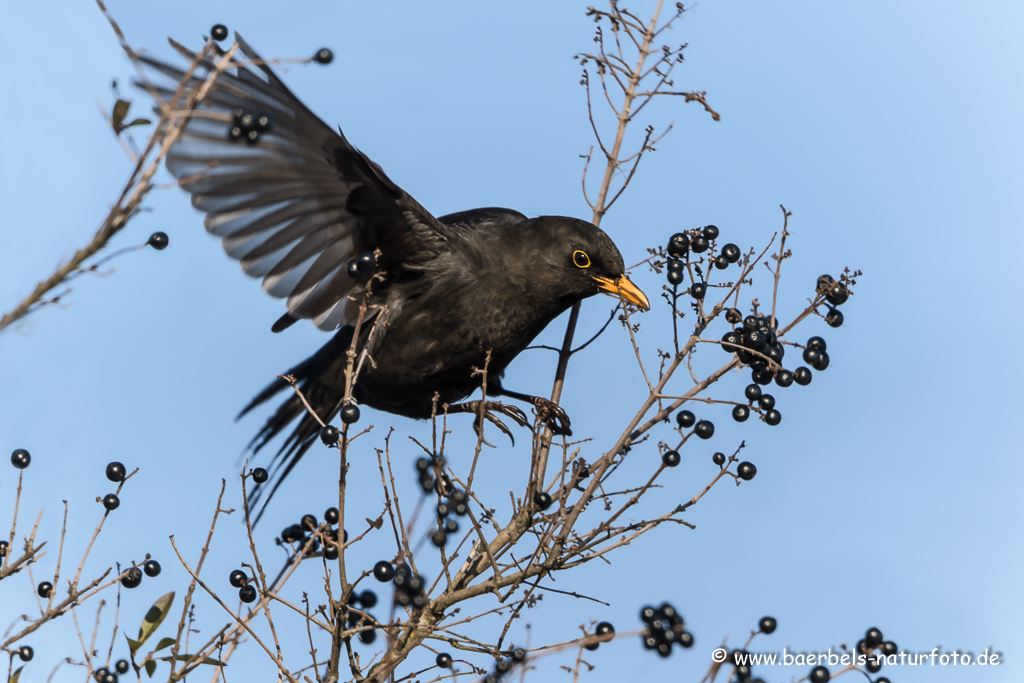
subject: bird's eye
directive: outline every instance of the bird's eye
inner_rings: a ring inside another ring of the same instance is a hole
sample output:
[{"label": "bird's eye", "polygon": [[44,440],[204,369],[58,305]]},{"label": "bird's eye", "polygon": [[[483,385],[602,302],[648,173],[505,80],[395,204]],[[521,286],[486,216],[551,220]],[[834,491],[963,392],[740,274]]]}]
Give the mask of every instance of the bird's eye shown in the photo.
[{"label": "bird's eye", "polygon": [[580,268],[586,268],[590,267],[591,263],[589,256],[583,250],[576,250],[573,254],[573,261],[576,266]]}]

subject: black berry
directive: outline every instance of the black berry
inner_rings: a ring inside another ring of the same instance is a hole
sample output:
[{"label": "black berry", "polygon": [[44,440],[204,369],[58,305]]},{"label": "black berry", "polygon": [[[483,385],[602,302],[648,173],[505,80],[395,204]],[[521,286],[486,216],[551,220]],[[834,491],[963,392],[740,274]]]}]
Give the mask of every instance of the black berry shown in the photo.
[{"label": "black berry", "polygon": [[702,235],[691,238],[690,247],[694,253],[701,253],[708,250],[709,246],[709,240]]},{"label": "black berry", "polygon": [[788,370],[782,369],[775,374],[775,383],[780,387],[785,388],[791,386],[794,380],[794,376],[792,372]]},{"label": "black berry", "polygon": [[712,422],[705,420],[700,420],[695,426],[694,431],[697,436],[702,439],[710,439],[714,433],[714,426]]},{"label": "black berry", "polygon": [[809,347],[804,350],[802,357],[804,361],[813,367],[816,367],[821,356],[821,352],[814,348]]},{"label": "black berry", "polygon": [[341,416],[342,422],[346,424],[352,424],[358,421],[360,416],[359,407],[353,404],[348,404],[341,409]]},{"label": "black berry", "polygon": [[884,639],[881,630],[875,627],[867,629],[864,640],[869,648],[873,649],[881,645]]},{"label": "black berry", "polygon": [[53,590],[53,586],[51,582],[47,581],[43,581],[37,585],[37,593],[40,597],[45,598],[49,598]]},{"label": "black berry", "polygon": [[303,538],[304,534],[301,526],[297,524],[293,524],[283,529],[281,535],[281,539],[286,543],[294,543],[299,541]]},{"label": "black berry", "polygon": [[269,474],[267,470],[261,467],[256,467],[252,472],[252,478],[257,484],[261,484],[266,482],[269,478]]},{"label": "black berry", "polygon": [[776,426],[781,423],[782,418],[781,414],[778,410],[770,409],[765,414],[765,422],[770,426]]},{"label": "black berry", "polygon": [[776,402],[774,397],[770,394],[763,394],[758,400],[758,404],[762,410],[769,411],[775,407]]},{"label": "black berry", "polygon": [[328,524],[333,525],[337,524],[340,518],[340,514],[338,508],[334,507],[329,507],[324,513],[324,519]]},{"label": "black berry", "polygon": [[113,493],[108,493],[102,500],[103,505],[106,510],[111,511],[115,510],[119,507],[120,503],[119,499],[117,495]]},{"label": "black berry", "polygon": [[831,307],[825,317],[826,324],[834,328],[842,327],[844,320],[844,316],[842,312]]},{"label": "black berry", "polygon": [[898,654],[898,647],[895,642],[891,641],[886,641],[881,644],[880,648],[883,655],[890,656]]},{"label": "black berry", "polygon": [[737,324],[742,321],[743,317],[739,310],[734,308],[729,308],[725,313],[725,320],[731,324]]},{"label": "black berry", "polygon": [[830,362],[830,358],[828,353],[821,350],[818,361],[814,366],[817,370],[822,371],[826,370],[829,366]]},{"label": "black berry", "polygon": [[703,228],[702,232],[703,236],[709,240],[717,239],[720,233],[719,229],[714,225],[708,225]]},{"label": "black berry", "polygon": [[739,247],[732,243],[728,243],[721,248],[721,255],[724,256],[729,263],[735,263],[741,258],[741,252]]},{"label": "black berry", "polygon": [[697,420],[695,416],[691,411],[683,410],[677,414],[676,419],[678,426],[684,429],[687,429],[693,426]]},{"label": "black berry", "polygon": [[222,24],[215,24],[211,29],[211,35],[214,40],[218,41],[222,41],[228,37],[228,30],[226,26]]},{"label": "black berry", "polygon": [[115,665],[116,671],[120,674],[126,674],[129,670],[129,664],[127,660],[121,659]]},{"label": "black berry", "polygon": [[684,279],[684,275],[682,271],[673,270],[669,270],[667,274],[667,280],[671,285],[676,286],[682,283]]},{"label": "black berry", "polygon": [[126,571],[120,580],[123,586],[128,589],[133,589],[137,587],[141,584],[143,576],[142,571],[137,567],[132,567]]},{"label": "black berry", "polygon": [[839,283],[833,283],[826,292],[826,298],[828,302],[834,306],[838,306],[848,301],[849,293],[843,284]]},{"label": "black berry", "polygon": [[247,584],[239,588],[239,597],[242,602],[249,603],[256,601],[258,594],[256,589],[253,585]]},{"label": "black berry", "polygon": [[777,627],[777,620],[770,616],[765,616],[759,622],[759,629],[762,633],[769,634],[773,633]]},{"label": "black berry", "polygon": [[331,425],[327,425],[320,429],[319,433],[321,441],[326,445],[329,446],[336,444],[340,437],[340,432],[337,427]]},{"label": "black berry", "polygon": [[668,450],[662,456],[662,460],[665,466],[670,467],[675,467],[680,464],[681,459],[679,453],[674,450]]},{"label": "black berry", "polygon": [[378,597],[375,592],[368,590],[361,592],[358,599],[361,606],[367,609],[374,607],[378,602]]},{"label": "black berry", "polygon": [[762,390],[758,384],[754,383],[747,386],[745,390],[745,397],[751,401],[755,401],[761,398],[762,394]]},{"label": "black berry", "polygon": [[743,461],[737,467],[737,473],[740,478],[746,481],[752,480],[755,476],[757,471],[756,466],[749,462]]},{"label": "black berry", "polygon": [[11,456],[11,461],[13,466],[18,469],[24,469],[28,467],[31,461],[31,457],[28,451],[24,449],[15,449]]},{"label": "black berry", "polygon": [[446,652],[444,653],[439,653],[437,656],[435,661],[437,666],[440,668],[444,668],[448,669],[452,667],[453,661],[451,655]]},{"label": "black berry", "polygon": [[309,514],[305,514],[300,520],[300,527],[305,531],[310,532],[315,531],[318,526],[318,521],[315,515]]},{"label": "black berry", "polygon": [[246,585],[249,579],[248,575],[242,569],[236,569],[229,574],[229,581],[230,585],[237,588],[241,588],[242,586]]},{"label": "black berry", "polygon": [[396,573],[394,568],[388,561],[381,560],[374,565],[373,572],[374,577],[380,582],[386,582],[390,581],[394,578]]},{"label": "black berry", "polygon": [[794,380],[798,385],[805,386],[811,383],[813,376],[811,370],[808,368],[801,366],[794,371]]},{"label": "black berry", "polygon": [[120,482],[125,480],[126,474],[126,469],[124,465],[117,461],[113,461],[106,466],[105,474],[108,480],[112,482]]},{"label": "black berry", "polygon": [[34,655],[34,651],[32,647],[27,645],[23,645],[18,648],[18,655],[21,660],[26,662],[31,661]]},{"label": "black berry", "polygon": [[707,284],[700,282],[696,282],[691,285],[690,290],[690,295],[696,300],[700,300],[704,299],[707,291]]},{"label": "black berry", "polygon": [[746,406],[742,405],[738,405],[733,408],[732,413],[733,419],[737,422],[744,422],[749,418],[750,414],[750,409]]},{"label": "black berry", "polygon": [[818,666],[813,668],[808,678],[809,683],[824,683],[829,680],[830,676],[829,671],[825,666]]},{"label": "black berry", "polygon": [[145,575],[151,577],[157,577],[161,572],[162,568],[158,561],[150,559],[144,563],[143,568]]},{"label": "black berry", "polygon": [[325,65],[331,63],[333,60],[333,54],[331,50],[327,48],[321,48],[314,54],[314,59],[317,63]]},{"label": "black berry", "polygon": [[820,351],[827,351],[827,345],[825,341],[821,336],[815,336],[807,340],[806,347],[810,349],[816,349]]},{"label": "black berry", "polygon": [[523,662],[526,658],[526,650],[521,647],[517,647],[512,650],[511,655],[512,660],[516,662]]},{"label": "black berry", "polygon": [[537,508],[542,511],[547,509],[553,502],[550,494],[546,492],[540,491],[535,493],[534,498],[534,502]]},{"label": "black berry", "polygon": [[719,255],[714,259],[713,264],[715,268],[720,270],[724,270],[729,267],[729,262],[724,255]]},{"label": "black berry", "polygon": [[715,452],[712,457],[713,463],[719,466],[723,466],[726,461],[726,456],[721,452]]},{"label": "black berry", "polygon": [[691,648],[694,642],[694,639],[691,633],[687,631],[682,631],[677,634],[676,641],[684,648]]},{"label": "black berry", "polygon": [[147,239],[147,244],[157,250],[163,250],[169,245],[169,239],[167,234],[161,231],[156,231]]},{"label": "black berry", "polygon": [[670,238],[667,251],[670,257],[677,259],[684,258],[689,250],[690,246],[690,241],[688,236],[683,233],[676,233]]},{"label": "black berry", "polygon": [[376,258],[374,253],[366,250],[358,255],[355,260],[359,271],[365,274],[372,274],[376,264]]}]

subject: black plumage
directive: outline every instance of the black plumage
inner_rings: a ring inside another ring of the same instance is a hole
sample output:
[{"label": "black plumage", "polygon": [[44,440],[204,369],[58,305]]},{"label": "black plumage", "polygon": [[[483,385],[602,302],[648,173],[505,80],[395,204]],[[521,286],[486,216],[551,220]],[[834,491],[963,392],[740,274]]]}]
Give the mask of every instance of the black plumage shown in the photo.
[{"label": "black plumage", "polygon": [[[362,364],[351,395],[356,402],[407,417],[428,418],[433,411],[478,412],[478,402],[460,403],[482,384],[474,370],[487,364],[488,397],[502,395],[531,402],[555,433],[571,433],[567,415],[548,400],[506,390],[499,381],[506,367],[550,321],[578,301],[603,291],[646,309],[647,297],[625,277],[622,257],[610,238],[592,224],[575,218],[546,216],[531,219],[516,211],[499,208],[477,209],[435,218],[386,176],[382,169],[304,107],[240,37],[238,66],[222,74],[167,156],[167,167],[206,215],[205,224],[248,275],[262,279],[265,291],[286,300],[288,312],[272,326],[277,332],[304,318],[336,334],[318,352],[289,371],[312,408],[327,423],[339,412],[345,399],[349,354],[361,305],[366,305],[354,347]],[[275,457],[280,472],[274,490],[314,441],[320,426],[292,393],[250,444],[258,451],[297,418],[298,423]],[[526,425],[525,415],[516,406],[487,401],[485,416],[511,435],[494,412]],[[278,378],[241,411],[243,415],[289,386]],[[350,268],[351,260],[367,251],[375,254],[373,275]],[[144,56],[147,65],[173,79],[184,78],[181,70]],[[199,84],[215,66],[207,61],[198,68],[191,85]],[[158,86],[152,91],[166,101],[174,88]],[[195,54],[172,42],[190,60]]]}]

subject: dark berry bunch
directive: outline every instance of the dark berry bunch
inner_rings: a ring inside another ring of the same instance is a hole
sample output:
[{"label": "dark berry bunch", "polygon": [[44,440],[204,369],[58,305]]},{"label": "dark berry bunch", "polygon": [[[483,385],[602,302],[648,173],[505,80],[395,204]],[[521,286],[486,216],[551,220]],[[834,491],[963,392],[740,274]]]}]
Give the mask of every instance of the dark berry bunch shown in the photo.
[{"label": "dark berry bunch", "polygon": [[312,536],[313,542],[309,549],[310,553],[319,552],[323,540],[324,556],[326,560],[337,560],[339,549],[339,536],[342,544],[348,541],[347,531],[339,531],[335,526],[339,519],[339,512],[337,508],[331,507],[324,512],[324,518],[329,527],[321,532],[316,516],[310,513],[303,515],[299,522],[283,529],[280,536],[280,542],[292,544],[300,548],[304,548]]},{"label": "dark berry bunch", "polygon": [[[781,365],[785,354],[785,348],[776,335],[774,321],[763,316],[751,315],[743,317],[737,309],[730,309],[726,314],[726,319],[737,326],[722,337],[722,348],[729,353],[734,353],[740,362],[750,366],[752,383],[746,387],[744,394],[750,406],[738,405],[733,408],[732,415],[737,422],[745,422],[754,409],[762,414],[765,422],[771,426],[780,425],[782,417],[776,406],[776,398],[762,389],[773,381],[779,388],[786,388],[795,383],[802,386],[810,384],[814,376],[810,368],[802,366],[791,372]],[[830,362],[826,349],[826,341],[816,336],[809,339],[803,354],[803,360],[819,371],[825,370]]]},{"label": "dark berry bunch", "polygon": [[450,535],[456,534],[459,530],[459,524],[455,517],[464,516],[468,513],[467,496],[463,490],[457,488],[450,491],[442,502],[437,503],[436,514],[438,527],[431,535],[431,541],[436,547],[440,548],[445,546]]},{"label": "dark berry bunch", "polygon": [[[709,225],[702,228],[674,234],[670,239],[666,250],[668,257],[666,264],[668,283],[675,287],[683,282],[685,265],[689,261],[690,253],[702,254],[710,249],[721,233],[715,225]],[[737,245],[729,243],[722,247],[718,254],[710,257],[710,262],[716,269],[723,270],[740,260],[741,252]],[[707,289],[706,283],[694,281],[689,290],[692,297],[698,300],[703,299]]]},{"label": "dark berry bunch", "polygon": [[424,494],[428,494],[442,490],[445,483],[443,469],[445,464],[445,460],[441,455],[437,455],[432,458],[422,457],[417,459],[415,463],[415,468],[418,474],[420,487]]},{"label": "dark berry bunch", "polygon": [[244,140],[251,144],[257,143],[262,135],[270,130],[273,122],[268,114],[249,112],[241,108],[234,110],[232,114],[233,120],[228,132],[229,139],[233,141]]},{"label": "dark berry bunch", "polygon": [[867,659],[864,668],[870,673],[876,673],[881,669],[883,661],[876,652],[886,657],[895,655],[899,652],[897,644],[892,641],[885,641],[881,630],[876,627],[872,627],[866,630],[865,635],[857,644],[856,649],[858,654],[864,655]]},{"label": "dark berry bunch", "polygon": [[839,328],[844,322],[844,317],[842,312],[837,309],[848,300],[850,294],[847,284],[848,279],[844,274],[839,281],[827,274],[819,277],[816,284],[816,290],[818,294],[823,295],[830,306],[825,316],[826,323],[832,327]]},{"label": "dark berry bunch", "polygon": [[[403,563],[393,570],[393,577],[392,582],[395,589],[394,601],[398,605],[404,607],[411,606],[415,609],[421,609],[427,605],[428,599],[425,593],[426,584],[424,577],[413,572],[409,566]],[[375,576],[377,575],[375,566]]]},{"label": "dark berry bunch", "polygon": [[608,642],[615,636],[615,630],[612,624],[606,621],[602,621],[597,624],[594,631],[595,641],[584,645],[585,649],[592,651],[597,650],[601,642]]},{"label": "dark berry bunch", "polygon": [[677,423],[680,429],[688,429],[693,428],[693,433],[700,438],[704,440],[710,439],[713,435],[715,431],[714,425],[711,421],[702,419],[698,421],[693,413],[688,410],[681,410],[676,416]]},{"label": "dark berry bunch", "polygon": [[668,657],[671,653],[673,643],[687,649],[693,645],[694,639],[691,633],[684,629],[684,619],[672,605],[666,602],[657,608],[646,606],[640,611],[640,619],[648,626],[642,634],[643,648],[650,650],[656,650],[661,657]]},{"label": "dark berry bunch", "polygon": [[113,671],[103,667],[94,671],[92,676],[96,683],[117,683],[119,675],[128,673],[130,667],[127,660],[122,659],[116,663]]},{"label": "dark berry bunch", "polygon": [[[359,593],[353,591],[350,595],[347,602],[349,606],[354,607],[360,611],[349,610],[347,620],[348,628],[380,623],[367,611],[378,604],[378,596],[372,591],[366,590]],[[358,633],[359,640],[365,644],[371,644],[376,640],[377,634],[375,630],[363,630]]]},{"label": "dark berry bunch", "polygon": [[348,276],[354,280],[364,280],[373,275],[376,265],[376,257],[373,251],[364,251],[349,261],[346,266],[346,272]]},{"label": "dark berry bunch", "polygon": [[507,658],[503,658],[496,661],[494,671],[488,674],[481,679],[481,683],[497,683],[504,677],[511,672],[515,665],[525,661],[526,655],[525,648],[513,647],[509,653]]},{"label": "dark berry bunch", "polygon": [[231,572],[229,576],[229,581],[230,585],[239,589],[239,597],[241,601],[248,604],[254,602],[258,596],[257,588],[252,584],[252,580],[246,572],[242,569],[236,569]]}]

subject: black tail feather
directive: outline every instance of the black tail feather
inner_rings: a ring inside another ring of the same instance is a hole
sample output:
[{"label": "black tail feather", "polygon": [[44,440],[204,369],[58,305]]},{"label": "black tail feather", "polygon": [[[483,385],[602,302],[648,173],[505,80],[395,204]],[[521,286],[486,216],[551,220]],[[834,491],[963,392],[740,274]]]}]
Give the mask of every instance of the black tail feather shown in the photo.
[{"label": "black tail feather", "polygon": [[[262,485],[257,484],[250,498],[251,504],[261,504],[253,524],[263,516],[270,501],[287,476],[316,441],[320,426],[297,395],[292,393],[268,419],[248,445],[255,455],[299,417],[299,422],[272,458],[270,466],[273,482],[267,492]],[[344,397],[346,354],[352,339],[352,328],[346,327],[338,331],[332,339],[312,356],[290,370],[288,374],[294,377],[299,389],[309,405],[326,424],[339,412]],[[284,390],[293,391],[289,382],[279,377],[258,394],[239,414],[237,420]]]}]

